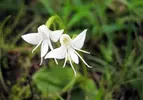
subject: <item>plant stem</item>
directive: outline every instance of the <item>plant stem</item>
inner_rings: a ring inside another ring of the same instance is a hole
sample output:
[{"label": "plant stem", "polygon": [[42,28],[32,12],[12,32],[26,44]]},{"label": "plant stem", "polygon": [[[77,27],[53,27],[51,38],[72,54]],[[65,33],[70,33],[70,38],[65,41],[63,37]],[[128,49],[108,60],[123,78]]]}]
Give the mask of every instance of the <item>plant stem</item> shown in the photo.
[{"label": "plant stem", "polygon": [[6,93],[7,92],[8,94],[8,89],[4,81],[4,79],[2,74],[1,65],[0,67],[0,81]]},{"label": "plant stem", "polygon": [[89,76],[86,74],[88,74],[87,71],[87,68],[84,64],[82,65],[83,69],[83,73],[85,77]]}]

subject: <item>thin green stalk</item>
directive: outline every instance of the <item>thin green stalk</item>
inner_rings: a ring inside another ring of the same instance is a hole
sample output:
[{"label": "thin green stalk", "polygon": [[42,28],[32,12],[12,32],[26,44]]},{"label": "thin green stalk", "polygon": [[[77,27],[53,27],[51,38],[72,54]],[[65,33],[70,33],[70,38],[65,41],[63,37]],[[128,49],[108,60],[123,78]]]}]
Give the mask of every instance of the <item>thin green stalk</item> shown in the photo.
[{"label": "thin green stalk", "polygon": [[19,22],[21,18],[24,14],[25,10],[24,12],[24,5],[20,5],[22,6],[19,11],[15,19],[13,24],[10,28],[10,31],[4,34],[5,38],[6,37],[13,32],[14,28],[16,27]]},{"label": "thin green stalk", "polygon": [[67,91],[68,89],[72,88],[72,87],[76,81],[76,77],[73,77],[73,78],[63,89],[61,93],[63,93]]},{"label": "thin green stalk", "polygon": [[142,80],[143,78],[139,77],[141,78],[137,78],[129,80],[128,80],[122,83],[123,84],[125,84],[137,81]]},{"label": "thin green stalk", "polygon": [[64,100],[58,93],[56,94],[57,96],[60,100]]},{"label": "thin green stalk", "polygon": [[46,23],[46,25],[49,29],[53,23],[56,22],[58,23],[61,28],[64,28],[65,27],[60,17],[56,15],[55,15],[51,17],[50,17]]},{"label": "thin green stalk", "polygon": [[1,65],[0,67],[0,81],[6,93],[7,92],[8,94],[8,88],[5,83],[4,80],[1,69]]},{"label": "thin green stalk", "polygon": [[83,73],[86,78],[88,75],[87,71],[87,67],[83,64],[82,66],[83,70]]}]

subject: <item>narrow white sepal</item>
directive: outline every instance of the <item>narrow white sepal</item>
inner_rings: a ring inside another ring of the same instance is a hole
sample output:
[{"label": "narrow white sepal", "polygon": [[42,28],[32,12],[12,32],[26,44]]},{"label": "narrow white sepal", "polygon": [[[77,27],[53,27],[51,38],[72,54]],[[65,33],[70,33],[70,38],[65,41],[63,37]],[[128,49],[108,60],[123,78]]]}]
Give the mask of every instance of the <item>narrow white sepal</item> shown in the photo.
[{"label": "narrow white sepal", "polygon": [[74,72],[74,73],[76,77],[76,72],[73,65],[72,64],[71,58],[69,56],[69,61],[72,68]]},{"label": "narrow white sepal", "polygon": [[63,69],[65,67],[67,60],[68,56],[66,51],[65,61],[64,62]]},{"label": "narrow white sepal", "polygon": [[42,41],[42,39],[38,44],[39,45],[35,45],[37,46],[32,50],[32,53],[39,47]]},{"label": "narrow white sepal", "polygon": [[74,47],[73,48],[84,53],[90,54],[90,52],[84,50],[78,49]]},{"label": "narrow white sepal", "polygon": [[88,65],[80,55],[74,50],[74,51],[79,57],[87,67],[92,68],[92,66]]}]

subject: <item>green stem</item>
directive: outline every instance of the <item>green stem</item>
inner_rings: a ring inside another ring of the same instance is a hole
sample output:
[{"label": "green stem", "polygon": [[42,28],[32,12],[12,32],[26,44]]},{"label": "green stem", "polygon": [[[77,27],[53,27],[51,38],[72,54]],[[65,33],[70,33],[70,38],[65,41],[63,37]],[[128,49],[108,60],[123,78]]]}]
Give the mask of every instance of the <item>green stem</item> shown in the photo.
[{"label": "green stem", "polygon": [[74,78],[71,80],[72,81],[68,83],[63,89],[61,93],[63,93],[67,91],[68,89],[72,88],[72,87],[76,81],[76,77],[72,77]]},{"label": "green stem", "polygon": [[88,75],[87,71],[87,67],[83,64],[82,68],[83,66],[83,73],[86,78]]},{"label": "green stem", "polygon": [[60,100],[64,100],[58,93],[56,94],[57,96]]},{"label": "green stem", "polygon": [[7,92],[8,94],[8,89],[4,81],[3,74],[2,76],[1,65],[0,67],[0,81],[6,93]]},{"label": "green stem", "polygon": [[20,9],[14,21],[14,22],[11,27],[10,31],[4,34],[5,38],[6,37],[12,33],[15,28],[18,24],[21,18],[24,14],[25,13],[24,9],[24,5],[22,4]]},{"label": "green stem", "polygon": [[53,23],[57,21],[57,22],[61,28],[64,28],[64,25],[62,21],[59,16],[55,15],[51,17],[50,17],[46,23],[46,25],[49,29],[50,27]]}]

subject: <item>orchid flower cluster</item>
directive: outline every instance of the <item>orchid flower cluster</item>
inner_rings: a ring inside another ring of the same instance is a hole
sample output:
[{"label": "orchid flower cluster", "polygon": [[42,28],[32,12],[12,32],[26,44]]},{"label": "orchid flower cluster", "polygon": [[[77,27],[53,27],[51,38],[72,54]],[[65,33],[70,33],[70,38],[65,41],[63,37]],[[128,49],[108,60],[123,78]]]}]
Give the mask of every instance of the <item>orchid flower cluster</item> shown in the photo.
[{"label": "orchid flower cluster", "polygon": [[[68,60],[74,72],[75,76],[76,76],[76,72],[74,67],[72,63],[73,62],[77,64],[79,64],[79,57],[87,67],[91,68],[91,66],[89,66],[79,54],[77,51],[79,51],[84,53],[91,54],[88,52],[80,49],[84,46],[83,45],[85,40],[87,29],[86,29],[78,35],[73,39],[72,40],[68,34],[63,34],[64,30],[59,30],[51,31],[46,25],[42,25],[38,27],[38,32],[36,33],[31,33],[23,35],[22,36],[23,39],[27,42],[31,44],[36,45],[36,47],[32,50],[32,54],[41,44],[41,60],[40,65],[42,64],[43,60],[43,59],[47,59],[54,58],[54,59],[57,65],[58,63],[56,59],[65,59],[64,63],[63,68],[65,67]],[[57,42],[59,39],[60,41],[61,46],[58,48],[54,49],[52,45],[51,41],[53,42]],[[49,47],[51,51],[49,53]]]}]

